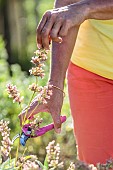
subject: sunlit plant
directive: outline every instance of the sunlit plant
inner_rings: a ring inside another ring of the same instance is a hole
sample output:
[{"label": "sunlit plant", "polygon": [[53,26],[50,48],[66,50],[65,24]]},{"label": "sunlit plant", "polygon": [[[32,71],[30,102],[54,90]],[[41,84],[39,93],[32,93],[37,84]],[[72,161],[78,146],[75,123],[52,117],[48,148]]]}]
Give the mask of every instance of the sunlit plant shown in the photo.
[{"label": "sunlit plant", "polygon": [[[9,122],[2,120],[1,119],[0,124],[0,130],[2,138],[0,150],[1,158],[1,169],[8,169],[6,168],[15,169],[25,169],[25,170],[29,169],[36,170],[34,169],[39,169],[40,170],[44,168],[45,169],[55,169],[59,167],[63,167],[63,162],[59,163],[59,158],[60,148],[58,144],[55,147],[55,141],[52,142],[48,145],[47,154],[44,165],[41,164],[38,160],[36,156],[32,155],[28,156],[24,156],[25,152],[20,158],[18,155],[19,149],[19,145],[17,146],[17,150],[15,158],[11,159],[11,151],[14,142],[19,135],[15,136],[12,141],[10,138],[10,130],[8,127]],[[36,107],[42,103],[47,105],[47,102],[50,98],[52,94],[52,85],[47,84],[43,87],[38,85],[38,77],[42,78],[41,79],[45,76],[44,69],[45,64],[44,64],[47,59],[47,51],[43,50],[37,50],[31,60],[34,66],[29,70],[30,74],[35,76],[35,83],[33,83],[28,87],[33,93],[27,107],[24,110],[25,110],[25,114],[24,118],[22,122],[22,126],[25,124],[26,118],[27,113],[33,99],[35,96],[35,101],[37,101],[37,105]],[[7,90],[9,97],[13,99],[13,103],[17,102],[20,106],[20,113],[23,109],[22,107],[22,103],[24,99],[24,98],[19,91],[16,86],[11,83],[10,83],[8,84],[7,85]],[[34,116],[31,121],[30,119],[29,121],[31,129],[31,134],[29,135],[36,136],[35,131],[41,128],[40,127],[40,126],[43,121],[43,119],[38,116]],[[31,114],[29,117],[33,114],[31,112]]]},{"label": "sunlit plant", "polygon": [[[29,85],[29,88],[33,93],[26,109],[26,111],[22,124],[23,125],[25,124],[26,116],[31,103],[35,95],[36,95],[35,99],[38,103],[36,107],[40,104],[43,103],[43,104],[47,104],[47,100],[51,98],[50,97],[52,94],[52,87],[51,85],[47,85],[43,87],[42,86],[38,86],[38,77],[43,78],[45,74],[43,69],[45,65],[46,64],[44,64],[47,59],[47,51],[43,49],[39,49],[41,50],[36,50],[35,54],[36,55],[32,57],[31,61],[34,65],[29,71],[31,75],[34,75],[36,80],[32,85]],[[11,140],[9,137],[10,133],[10,129],[8,127],[9,122],[7,122],[3,120],[1,120],[0,123],[0,130],[2,138],[0,151],[2,159],[2,163],[8,160],[10,161],[11,154],[10,156],[11,147],[13,146],[14,140],[16,140],[16,137],[11,141]],[[8,84],[7,85],[7,91],[10,98],[12,98],[14,103],[17,102],[20,106],[20,112],[23,110],[22,105],[23,100],[24,98],[20,93],[16,86],[10,83]],[[32,165],[29,162],[31,158],[31,156],[28,158],[24,157],[18,158],[18,152],[19,146],[17,146],[17,151],[15,161],[13,159],[14,165],[13,167],[23,169],[25,166],[27,170],[27,168],[29,164]],[[42,118],[36,117],[31,120],[29,120],[29,122],[31,125],[32,131],[31,135],[34,136],[37,134],[34,134],[36,129],[40,128],[40,124],[42,123]],[[18,138],[20,136],[18,135],[17,135]],[[31,169],[33,169],[32,166]],[[34,165],[35,167],[35,164]]]}]

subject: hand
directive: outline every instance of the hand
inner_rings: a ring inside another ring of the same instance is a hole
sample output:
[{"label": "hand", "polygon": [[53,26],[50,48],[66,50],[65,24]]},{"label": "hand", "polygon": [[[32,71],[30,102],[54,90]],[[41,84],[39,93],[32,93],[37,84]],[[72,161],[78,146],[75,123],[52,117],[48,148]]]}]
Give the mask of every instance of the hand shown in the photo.
[{"label": "hand", "polygon": [[28,109],[24,109],[20,115],[19,116],[21,126],[24,119],[24,121],[26,120],[30,117],[31,117],[36,114],[40,112],[46,112],[50,113],[53,119],[54,123],[55,131],[58,133],[60,133],[61,129],[61,125],[60,114],[63,102],[63,93],[59,90],[55,88],[52,89],[53,93],[50,99],[47,100],[47,104],[42,104],[38,105],[38,103],[36,99],[36,96],[34,99],[31,104],[29,109],[28,110],[26,115],[26,110]]},{"label": "hand", "polygon": [[87,18],[88,12],[87,8],[85,7],[87,6],[80,2],[73,4],[59,8],[54,9],[46,12],[43,16],[41,22],[40,22],[38,27],[37,28],[37,44],[38,48],[42,48],[49,49],[49,44],[51,40],[51,39],[56,42],[61,42],[62,38],[63,37],[67,35],[69,30],[70,29],[75,26],[77,26],[77,27]]}]

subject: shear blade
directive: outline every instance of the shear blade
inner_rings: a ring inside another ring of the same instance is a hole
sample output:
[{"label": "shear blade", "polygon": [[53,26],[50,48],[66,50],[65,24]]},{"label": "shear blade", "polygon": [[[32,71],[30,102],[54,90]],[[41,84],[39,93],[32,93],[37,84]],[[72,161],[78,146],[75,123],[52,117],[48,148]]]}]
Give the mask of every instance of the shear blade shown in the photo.
[{"label": "shear blade", "polygon": [[12,140],[13,144],[17,138],[20,138],[20,134],[18,134],[14,136]]}]

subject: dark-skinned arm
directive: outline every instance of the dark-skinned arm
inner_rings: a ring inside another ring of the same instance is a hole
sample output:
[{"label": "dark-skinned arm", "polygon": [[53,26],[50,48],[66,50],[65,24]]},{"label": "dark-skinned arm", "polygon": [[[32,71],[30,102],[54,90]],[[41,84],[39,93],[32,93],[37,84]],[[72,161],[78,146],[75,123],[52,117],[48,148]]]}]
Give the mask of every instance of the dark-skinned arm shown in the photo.
[{"label": "dark-skinned arm", "polygon": [[[52,50],[52,56],[51,71],[50,78],[49,82],[52,84],[57,86],[63,90],[65,76],[66,72],[70,59],[73,50],[77,35],[79,26],[87,19],[113,19],[113,0],[82,0],[79,2],[74,3],[74,0],[71,1],[71,5],[68,0],[56,0],[55,6],[56,8],[45,13],[37,29],[37,43],[39,48],[44,47],[42,48],[48,49],[49,47],[49,42],[51,38],[54,41],[59,41],[58,37],[61,37],[63,41],[62,42],[61,44],[54,42],[53,41]],[[46,111],[50,113],[51,113],[54,123],[56,132],[60,132],[61,123],[60,118],[60,114],[63,102],[63,94],[60,90],[53,88],[53,94],[51,98],[46,105],[41,105],[37,108],[33,114],[35,114],[41,111]],[[29,111],[27,117],[30,113],[37,104],[38,103],[34,101]],[[20,115],[20,120],[24,114],[24,113]]]},{"label": "dark-skinned arm", "polygon": [[[73,29],[70,30],[68,35],[67,36],[63,38],[63,42],[61,44],[54,42],[53,41],[52,50],[52,55],[51,72],[49,82],[49,83],[58,87],[63,90],[65,75],[69,62],[75,42],[78,29],[73,28]],[[21,126],[24,119],[27,120],[29,117],[40,112],[46,112],[51,113],[51,115],[53,119],[55,127],[55,131],[58,133],[60,133],[61,129],[61,125],[60,114],[63,102],[63,92],[55,88],[53,88],[53,94],[50,99],[49,99],[47,104],[41,104],[37,107],[38,102],[34,99],[29,108],[27,114],[26,113],[26,109],[22,111],[23,112],[19,115],[20,121]],[[70,1],[71,0],[66,0],[65,3],[61,0],[62,1],[56,1],[55,6],[63,6],[70,3]],[[68,48],[65,47],[66,43],[68,46]],[[60,72],[60,70],[61,66],[62,68]],[[74,0],[71,1],[73,3]],[[59,49],[59,51],[56,50]],[[63,65],[61,64],[64,63]],[[77,1],[79,0],[75,0]],[[57,53],[57,57],[56,55]],[[35,108],[37,109],[34,109]],[[31,114],[32,112],[32,115]]]},{"label": "dark-skinned arm", "polygon": [[89,8],[89,10],[88,19],[92,19],[105,20],[113,19],[113,0],[88,0],[88,3],[87,1]]},{"label": "dark-skinned arm", "polygon": [[[57,21],[57,16],[54,16],[56,20],[55,21],[54,25],[51,30],[50,33],[51,38],[54,40],[56,37],[61,36],[63,40],[61,44],[54,42],[53,41],[52,48],[52,57],[51,68],[50,83],[59,87],[63,90],[65,76],[69,63],[71,55],[73,50],[77,35],[79,27],[79,26],[84,20],[88,18],[89,14],[89,13],[92,14],[90,17],[95,16],[95,11],[98,10],[98,18],[95,19],[98,19],[100,14],[101,12],[102,14],[102,9],[103,7],[103,12],[106,8],[107,13],[104,18],[102,15],[101,19],[109,19],[113,18],[113,16],[110,17],[109,15],[112,10],[107,8],[108,4],[111,3],[104,2],[104,6],[102,7],[102,0],[101,3],[99,5],[101,6],[101,10],[99,12],[99,8],[95,9],[95,2],[92,0],[91,1],[87,1],[87,4],[85,1],[81,1],[76,3],[76,8],[75,6],[74,8],[75,4],[72,4],[73,8],[73,10],[70,10],[71,12],[63,14],[64,13],[61,14],[62,18],[61,19],[59,14],[58,19]],[[51,108],[51,112],[55,125],[56,125],[56,129],[60,127],[61,125],[60,119],[59,117],[63,101],[63,99],[62,94],[59,94],[59,91],[55,89],[53,95],[53,96],[50,101],[50,105],[52,106],[53,105],[54,106],[52,110]],[[58,23],[57,22],[59,19],[61,22],[64,15],[64,27],[63,25],[57,33]],[[57,8],[62,7],[60,6],[65,6],[64,1],[58,0],[57,0],[55,6]],[[75,23],[71,22],[71,15],[74,15],[75,19]],[[89,12],[91,9],[89,7],[90,5],[92,9],[92,13]],[[46,43],[46,33],[45,36],[44,40]],[[66,31],[65,33],[65,28],[69,28]],[[71,8],[71,5],[67,7]],[[77,19],[76,16],[77,15],[78,15]],[[71,24],[71,28],[69,27]],[[73,14],[74,12],[76,15]],[[79,10],[78,8],[79,6]]]},{"label": "dark-skinned arm", "polygon": [[63,37],[67,35],[69,30],[70,29],[75,26],[81,25],[81,23],[85,21],[87,19],[100,19],[102,20],[113,19],[113,0],[81,0],[77,2],[76,0],[73,0],[69,2],[69,0],[56,0],[56,9],[50,10],[45,13],[37,29],[37,44],[39,48],[44,47],[42,48],[49,49],[49,40],[51,39],[54,41],[58,41],[58,37]]}]

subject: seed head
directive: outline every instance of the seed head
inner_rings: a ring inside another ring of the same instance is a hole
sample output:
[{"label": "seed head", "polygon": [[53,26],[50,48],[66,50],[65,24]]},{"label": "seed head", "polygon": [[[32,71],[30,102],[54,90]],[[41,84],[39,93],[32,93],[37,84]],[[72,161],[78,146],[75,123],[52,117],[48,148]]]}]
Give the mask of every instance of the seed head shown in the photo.
[{"label": "seed head", "polygon": [[47,59],[47,55],[48,51],[44,49],[39,49],[41,50],[37,50],[33,53],[37,54],[35,55],[38,56],[41,62],[44,61],[48,60]]},{"label": "seed head", "polygon": [[37,96],[37,100],[39,104],[44,103],[42,104],[47,104],[47,99],[51,99],[50,98],[52,94],[52,89],[51,91],[52,86],[51,85],[47,85],[46,87],[45,85]]},{"label": "seed head", "polygon": [[31,62],[36,66],[31,68],[33,69],[29,70],[29,71],[31,75],[37,76],[43,78],[45,75],[43,68],[45,66],[44,63],[47,59],[47,51],[43,49],[42,49],[35,51],[35,55],[37,56],[33,56],[31,60]]},{"label": "seed head", "polygon": [[29,159],[25,160],[27,159],[24,157],[20,157],[17,162],[16,165],[17,168],[21,167],[23,170],[41,170],[37,162],[36,163],[37,157],[35,155],[31,155],[30,154]]},{"label": "seed head", "polygon": [[54,140],[51,142],[49,142],[48,146],[46,148],[47,155],[48,161],[48,166],[51,168],[63,168],[64,165],[63,162],[59,162],[60,156],[59,158],[60,148],[59,144],[55,145],[55,141]]},{"label": "seed head", "polygon": [[2,146],[0,147],[1,153],[4,159],[3,160],[7,159],[11,150],[13,144],[9,137],[10,135],[10,128],[8,128],[8,126],[9,122],[7,121],[1,120],[0,123],[0,132],[2,137],[2,141],[1,142]]},{"label": "seed head", "polygon": [[10,84],[7,84],[6,88],[7,86],[7,91],[9,95],[9,97],[13,99],[13,102],[18,102],[20,104],[23,100],[23,95],[21,98],[19,91],[18,91],[16,86],[12,84],[8,83]]},{"label": "seed head", "polygon": [[32,67],[31,71],[30,69],[29,71],[31,75],[37,76],[43,78],[45,76],[44,69],[43,71],[42,67]]}]

